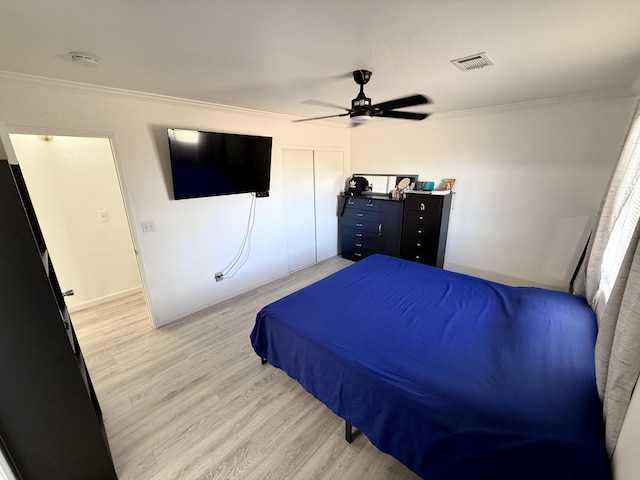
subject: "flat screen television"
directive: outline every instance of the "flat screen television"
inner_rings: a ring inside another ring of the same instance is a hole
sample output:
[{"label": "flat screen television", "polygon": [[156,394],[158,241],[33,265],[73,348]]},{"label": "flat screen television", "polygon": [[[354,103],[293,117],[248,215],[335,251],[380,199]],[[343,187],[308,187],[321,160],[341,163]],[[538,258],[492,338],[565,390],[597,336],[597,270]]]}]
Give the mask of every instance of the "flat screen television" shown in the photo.
[{"label": "flat screen television", "polygon": [[270,187],[270,177],[272,138],[268,137],[168,128],[168,135],[174,198],[181,199],[254,192],[266,197]]}]

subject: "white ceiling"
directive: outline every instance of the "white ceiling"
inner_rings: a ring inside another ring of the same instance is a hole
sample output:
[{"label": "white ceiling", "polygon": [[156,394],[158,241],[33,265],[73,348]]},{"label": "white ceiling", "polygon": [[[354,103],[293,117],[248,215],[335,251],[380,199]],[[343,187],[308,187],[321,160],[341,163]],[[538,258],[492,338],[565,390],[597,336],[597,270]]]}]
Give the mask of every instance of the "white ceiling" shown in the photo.
[{"label": "white ceiling", "polygon": [[[374,72],[365,92],[375,103],[422,92],[433,100],[433,105],[412,108],[416,111],[445,112],[603,91],[630,91],[640,84],[640,0],[218,0],[0,0],[0,70],[43,76],[299,116],[330,115],[341,111],[304,102],[315,100],[348,107],[359,90],[349,73],[356,68]],[[496,66],[462,73],[449,60],[485,51]],[[86,68],[70,63],[70,51],[88,52],[99,58],[99,68]]]}]

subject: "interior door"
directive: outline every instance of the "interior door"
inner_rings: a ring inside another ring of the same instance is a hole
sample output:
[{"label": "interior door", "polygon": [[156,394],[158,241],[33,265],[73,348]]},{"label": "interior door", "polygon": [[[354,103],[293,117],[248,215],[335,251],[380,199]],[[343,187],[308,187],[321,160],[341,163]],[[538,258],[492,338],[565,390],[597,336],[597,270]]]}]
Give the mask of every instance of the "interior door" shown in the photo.
[{"label": "interior door", "polygon": [[323,151],[315,150],[314,155],[314,171],[315,211],[316,251],[317,262],[336,256],[338,252],[338,194],[344,189],[343,156],[343,151]]},{"label": "interior door", "polygon": [[289,272],[294,271],[316,263],[316,250],[314,182],[314,151],[310,150],[284,149],[283,154],[285,205],[285,217]]}]

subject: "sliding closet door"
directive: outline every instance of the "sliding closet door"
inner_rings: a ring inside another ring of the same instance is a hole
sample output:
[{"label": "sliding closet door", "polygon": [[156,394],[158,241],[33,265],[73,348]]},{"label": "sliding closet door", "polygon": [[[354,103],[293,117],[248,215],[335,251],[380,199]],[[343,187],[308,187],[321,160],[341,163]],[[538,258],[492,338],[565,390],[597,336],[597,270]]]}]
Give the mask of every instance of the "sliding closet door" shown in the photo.
[{"label": "sliding closet door", "polygon": [[318,262],[337,255],[338,251],[338,194],[344,189],[343,156],[343,151],[316,151],[314,153],[314,173],[316,233],[316,257]]},{"label": "sliding closet door", "polygon": [[288,253],[288,263],[289,271],[294,271],[316,263],[314,185],[314,154],[312,150],[302,150],[284,149],[283,154],[286,232]]},{"label": "sliding closet door", "polygon": [[338,195],[344,188],[343,151],[333,151],[286,149],[283,152],[285,202],[286,229],[289,271],[297,270],[337,255]]}]

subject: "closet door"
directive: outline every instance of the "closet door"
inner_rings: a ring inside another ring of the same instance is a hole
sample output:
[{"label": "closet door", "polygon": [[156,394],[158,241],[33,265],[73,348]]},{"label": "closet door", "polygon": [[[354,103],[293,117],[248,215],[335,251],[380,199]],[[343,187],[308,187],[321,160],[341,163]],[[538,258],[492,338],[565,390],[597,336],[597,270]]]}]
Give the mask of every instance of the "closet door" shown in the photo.
[{"label": "closet door", "polygon": [[316,263],[314,176],[314,152],[310,150],[304,150],[284,149],[283,154],[285,205],[285,215],[288,256],[288,266],[290,272],[297,270]]},{"label": "closet door", "polygon": [[343,156],[343,151],[316,151],[314,153],[314,173],[315,205],[316,257],[318,262],[335,256],[338,252],[338,194],[344,189]]}]

